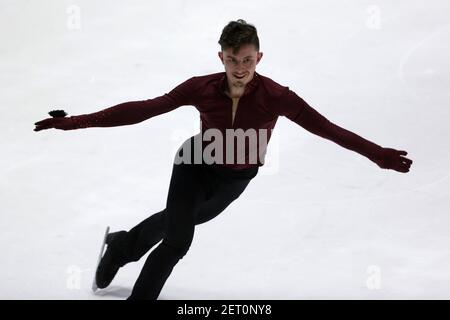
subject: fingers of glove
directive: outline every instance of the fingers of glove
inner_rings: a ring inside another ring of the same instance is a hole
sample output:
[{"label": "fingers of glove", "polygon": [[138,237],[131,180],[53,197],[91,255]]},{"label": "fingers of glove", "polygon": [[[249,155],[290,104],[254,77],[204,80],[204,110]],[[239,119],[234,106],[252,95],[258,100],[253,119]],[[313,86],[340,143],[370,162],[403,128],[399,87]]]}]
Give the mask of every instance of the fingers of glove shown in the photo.
[{"label": "fingers of glove", "polygon": [[403,164],[409,168],[411,167],[412,162],[410,163],[408,162]]},{"label": "fingers of glove", "polygon": [[[387,156],[388,161],[391,162],[399,162],[404,163],[410,165],[414,162],[412,160],[401,155],[399,154],[401,153],[397,153],[396,155],[391,154]],[[401,152],[403,152],[402,150]],[[406,155],[406,152],[405,153]]]},{"label": "fingers of glove", "polygon": [[39,125],[46,126],[54,122],[54,118],[49,118],[42,120],[35,123],[35,125]]},{"label": "fingers of glove", "polygon": [[410,163],[405,163],[401,161],[398,161],[398,158],[394,160],[392,157],[389,161],[386,161],[378,163],[378,166],[383,169],[389,169],[404,173],[409,172],[410,167]]},{"label": "fingers of glove", "polygon": [[39,125],[33,130],[35,131],[39,131],[52,128],[54,126],[49,125],[43,126],[45,125]]},{"label": "fingers of glove", "polygon": [[406,164],[411,165],[413,162],[411,159],[407,158],[401,157],[401,161]]},{"label": "fingers of glove", "polygon": [[399,167],[395,169],[396,171],[404,173],[409,172],[409,168],[401,167]]},{"label": "fingers of glove", "polygon": [[[52,128],[65,130],[66,128],[66,122],[62,119],[66,119],[64,118],[51,118],[42,121],[38,123],[36,123],[36,127],[34,130],[34,131],[38,131]],[[50,120],[51,121],[46,121],[46,120]]]},{"label": "fingers of glove", "polygon": [[403,172],[405,172],[403,173],[409,172],[410,168],[409,166],[402,165],[401,167],[400,165],[400,170],[398,171]]},{"label": "fingers of glove", "polygon": [[404,172],[408,172],[409,170],[411,165],[409,163],[405,163],[401,162],[403,163],[399,163],[397,167],[399,169],[396,171]]},{"label": "fingers of glove", "polygon": [[406,151],[402,150],[398,150],[391,148],[385,148],[384,151],[385,156],[390,157],[401,156],[405,156],[409,153]]}]

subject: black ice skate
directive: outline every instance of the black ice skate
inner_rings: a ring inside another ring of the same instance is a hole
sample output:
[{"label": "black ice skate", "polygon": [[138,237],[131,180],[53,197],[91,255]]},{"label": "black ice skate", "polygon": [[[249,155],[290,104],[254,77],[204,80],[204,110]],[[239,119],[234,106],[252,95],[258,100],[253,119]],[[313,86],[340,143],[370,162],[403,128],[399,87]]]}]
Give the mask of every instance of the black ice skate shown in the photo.
[{"label": "black ice skate", "polygon": [[[118,258],[117,251],[116,253],[112,244],[117,237],[122,234],[126,233],[125,231],[121,231],[112,233],[109,233],[110,228],[108,226],[105,233],[101,247],[100,253],[98,259],[95,276],[93,282],[92,287],[93,293],[98,289],[102,289],[107,287],[111,283],[115,276],[118,271],[123,265]],[[108,246],[103,256],[105,244]]]}]

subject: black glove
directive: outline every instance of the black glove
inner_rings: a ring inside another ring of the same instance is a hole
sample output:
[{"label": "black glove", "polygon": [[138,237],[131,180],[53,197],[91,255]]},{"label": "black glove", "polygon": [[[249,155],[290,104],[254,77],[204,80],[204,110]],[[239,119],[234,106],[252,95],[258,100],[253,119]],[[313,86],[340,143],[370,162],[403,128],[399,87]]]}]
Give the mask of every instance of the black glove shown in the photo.
[{"label": "black glove", "polygon": [[382,148],[379,157],[373,161],[381,168],[384,169],[390,169],[404,173],[409,172],[410,167],[413,162],[411,159],[404,157],[407,153],[406,151],[402,151],[390,148]]},{"label": "black glove", "polygon": [[36,127],[35,127],[34,131],[38,131],[46,129],[54,128],[64,130],[70,130],[74,128],[73,122],[71,118],[66,118],[67,113],[63,110],[53,110],[48,113],[52,116],[52,118],[48,118],[35,123]]}]

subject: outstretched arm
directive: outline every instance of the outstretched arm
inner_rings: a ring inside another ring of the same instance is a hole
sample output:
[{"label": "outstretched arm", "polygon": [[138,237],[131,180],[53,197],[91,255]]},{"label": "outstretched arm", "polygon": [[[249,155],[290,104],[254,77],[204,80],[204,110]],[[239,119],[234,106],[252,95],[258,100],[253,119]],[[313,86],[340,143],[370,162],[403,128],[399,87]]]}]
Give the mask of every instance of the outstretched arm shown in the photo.
[{"label": "outstretched arm", "polygon": [[338,126],[330,121],[310,106],[301,98],[292,91],[289,90],[282,95],[279,107],[280,114],[285,116],[310,132],[336,143],[343,147],[356,152],[366,157],[377,164],[380,168],[387,169],[392,169],[401,172],[408,172],[413,160],[403,157],[408,154],[406,151],[391,149],[393,148],[384,148],[350,131]]},{"label": "outstretched arm", "polygon": [[35,123],[36,127],[33,131],[38,131],[53,128],[64,130],[69,130],[92,127],[109,127],[135,124],[143,121],[155,116],[168,112],[180,106],[193,104],[192,98],[195,88],[195,76],[179,85],[168,93],[155,98],[141,101],[133,101],[122,103],[94,113],[80,115],[63,118],[48,118]]}]

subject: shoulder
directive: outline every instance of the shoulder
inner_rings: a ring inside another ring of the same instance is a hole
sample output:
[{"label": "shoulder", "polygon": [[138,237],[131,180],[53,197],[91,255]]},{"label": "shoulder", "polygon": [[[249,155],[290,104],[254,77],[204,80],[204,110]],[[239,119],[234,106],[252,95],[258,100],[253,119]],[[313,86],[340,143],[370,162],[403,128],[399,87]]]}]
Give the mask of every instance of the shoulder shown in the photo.
[{"label": "shoulder", "polygon": [[211,83],[217,83],[221,81],[221,79],[225,77],[225,72],[217,72],[219,73],[215,73],[203,75],[199,75],[193,76],[190,80],[201,85],[205,85]]},{"label": "shoulder", "polygon": [[226,76],[226,72],[220,72],[216,73],[202,75],[197,75],[190,78],[189,80],[192,93],[197,99],[203,99],[206,97],[215,96],[223,83]]},{"label": "shoulder", "polygon": [[289,87],[282,85],[270,78],[266,76],[259,74],[258,74],[260,81],[261,88],[264,90],[266,95],[273,99],[277,99],[279,98],[289,90]]},{"label": "shoulder", "polygon": [[195,75],[185,80],[174,88],[173,91],[178,91],[189,92],[190,95],[193,96],[201,95],[201,92],[205,90],[205,88],[211,87],[213,85],[217,84],[225,73],[218,73],[203,75]]},{"label": "shoulder", "polygon": [[265,92],[266,99],[273,113],[279,115],[289,115],[293,113],[297,113],[302,110],[307,106],[306,102],[287,86],[281,84],[273,80],[268,77],[260,75],[261,82],[263,89]]}]

